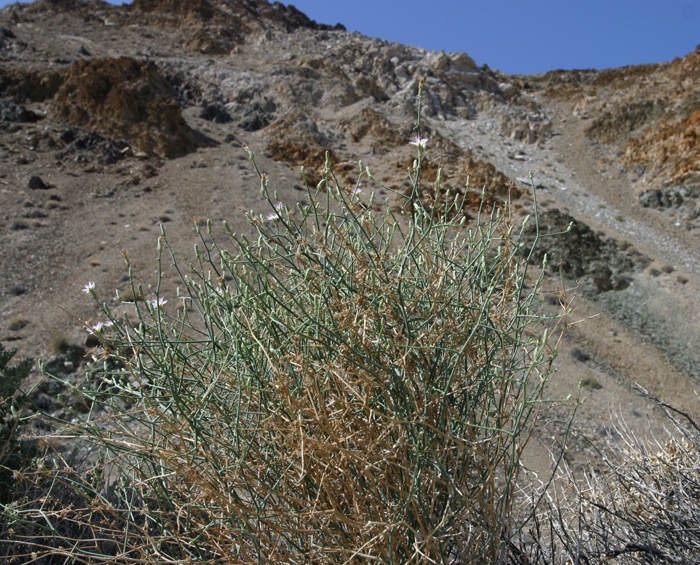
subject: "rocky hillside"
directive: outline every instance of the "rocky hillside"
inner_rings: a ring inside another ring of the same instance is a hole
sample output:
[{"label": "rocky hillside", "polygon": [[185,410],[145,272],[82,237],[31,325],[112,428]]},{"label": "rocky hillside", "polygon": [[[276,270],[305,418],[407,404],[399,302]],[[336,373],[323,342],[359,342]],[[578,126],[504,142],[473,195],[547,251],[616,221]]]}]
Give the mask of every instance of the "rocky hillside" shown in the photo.
[{"label": "rocky hillside", "polygon": [[[529,175],[534,174],[544,233],[573,229],[564,237],[547,239],[536,256],[550,256],[550,308],[570,302],[575,308],[563,340],[550,393],[560,398],[573,393],[582,380],[586,397],[572,461],[584,463],[590,440],[615,441],[609,409],[617,410],[635,431],[659,431],[656,415],[630,391],[634,381],[680,406],[691,402],[700,377],[700,323],[697,316],[700,285],[700,50],[668,63],[599,71],[557,71],[535,76],[510,76],[476,64],[466,53],[432,52],[347,32],[342,25],[320,25],[290,6],[258,0],[135,0],[132,5],[116,6],[97,0],[41,0],[0,9],[0,342],[45,359],[70,351],[69,372],[76,379],[86,336],[81,323],[97,313],[81,286],[94,279],[100,299],[124,310],[113,291],[127,289],[122,250],[127,251],[143,284],[152,283],[156,239],[162,223],[178,253],[187,258],[194,242],[192,223],[212,219],[215,238],[225,218],[239,234],[249,231],[241,210],[265,211],[245,144],[256,153],[258,165],[272,177],[281,198],[292,206],[306,197],[299,167],[316,183],[327,151],[341,183],[354,184],[360,159],[387,188],[404,191],[415,148],[409,145],[415,120],[417,84],[424,77],[423,135],[429,139],[423,173],[424,189],[431,194],[440,167],[446,191],[465,195],[468,207],[479,208],[484,185],[488,205],[509,200],[519,218],[533,211]],[[389,190],[378,187],[378,201],[401,206]],[[162,284],[175,296],[176,274],[169,272]],[[369,204],[369,184],[361,197]]]}]

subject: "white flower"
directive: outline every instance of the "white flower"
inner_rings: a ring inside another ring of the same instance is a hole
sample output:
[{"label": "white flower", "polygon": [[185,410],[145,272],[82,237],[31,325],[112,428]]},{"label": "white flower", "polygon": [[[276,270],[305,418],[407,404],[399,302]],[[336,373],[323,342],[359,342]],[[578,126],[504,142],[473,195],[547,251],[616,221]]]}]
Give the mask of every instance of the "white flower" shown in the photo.
[{"label": "white flower", "polygon": [[84,285],[83,289],[81,290],[85,293],[90,293],[94,290],[96,285],[94,281],[91,281]]},{"label": "white flower", "polygon": [[167,299],[161,298],[156,298],[158,299],[153,299],[150,301],[153,308],[158,308],[163,306],[168,302]]},{"label": "white flower", "polygon": [[98,333],[102,330],[104,326],[104,322],[96,322],[91,325],[91,327],[87,329],[88,333],[93,334]]},{"label": "white flower", "polygon": [[274,205],[274,209],[275,211],[268,214],[266,219],[268,220],[266,221],[276,221],[282,218],[281,217],[280,213],[284,210],[284,204],[281,202],[279,202]]},{"label": "white flower", "polygon": [[416,146],[420,149],[424,149],[428,141],[428,138],[423,138],[417,135],[413,138],[415,139],[409,143]]},{"label": "white flower", "polygon": [[352,189],[351,193],[351,197],[358,197],[359,199],[359,195],[362,191],[362,189],[358,187],[356,187]]}]

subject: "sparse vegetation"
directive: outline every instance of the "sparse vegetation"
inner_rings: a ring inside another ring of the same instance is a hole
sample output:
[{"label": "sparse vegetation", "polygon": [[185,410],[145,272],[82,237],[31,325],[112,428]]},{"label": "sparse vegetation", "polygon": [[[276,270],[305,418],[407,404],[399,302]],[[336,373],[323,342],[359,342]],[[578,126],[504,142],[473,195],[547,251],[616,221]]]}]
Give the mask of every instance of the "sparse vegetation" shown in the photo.
[{"label": "sparse vegetation", "polygon": [[633,245],[632,242],[627,239],[623,238],[618,240],[617,245],[618,249],[625,251],[629,249]]},{"label": "sparse vegetation", "polygon": [[573,348],[570,352],[571,357],[577,361],[584,363],[590,360],[590,356],[579,348]]},{"label": "sparse vegetation", "polygon": [[22,316],[17,316],[12,318],[6,327],[11,331],[18,331],[26,327],[30,322],[26,317]]},{"label": "sparse vegetation", "polygon": [[587,563],[591,564],[618,563],[622,565],[681,563],[696,564],[700,545],[700,427],[690,414],[676,409],[638,387],[639,394],[657,403],[657,407],[664,411],[676,434],[667,439],[640,440],[630,433],[623,422],[619,420],[616,432],[622,437],[623,451],[601,453],[598,467],[592,466],[584,478],[576,477],[568,470],[562,477],[567,488],[562,492],[549,491],[546,504],[541,507],[533,532],[537,532],[535,542],[524,546],[525,551],[518,553],[519,563],[544,564]]},{"label": "sparse vegetation", "polygon": [[118,298],[123,302],[136,302],[134,301],[138,299],[138,297],[136,297],[134,292],[132,288],[127,288],[119,293]]},{"label": "sparse vegetation", "polygon": [[24,219],[12,219],[9,225],[9,229],[15,231],[24,230],[29,229],[29,225],[27,223]]},{"label": "sparse vegetation", "polygon": [[49,341],[47,346],[50,353],[56,355],[67,350],[70,346],[70,341],[68,337],[65,333],[61,332],[55,332],[49,337]]},{"label": "sparse vegetation", "polygon": [[35,454],[35,447],[33,443],[23,440],[20,436],[22,422],[17,416],[19,408],[26,402],[26,397],[21,389],[22,382],[28,377],[34,362],[32,358],[27,358],[13,366],[9,366],[17,350],[7,350],[0,343],[0,510],[4,510],[6,504],[10,503],[15,492],[14,485],[16,478],[15,474],[23,468]]},{"label": "sparse vegetation", "polygon": [[580,385],[585,388],[588,388],[593,390],[597,390],[603,388],[595,376],[588,374],[582,377],[580,381]]}]

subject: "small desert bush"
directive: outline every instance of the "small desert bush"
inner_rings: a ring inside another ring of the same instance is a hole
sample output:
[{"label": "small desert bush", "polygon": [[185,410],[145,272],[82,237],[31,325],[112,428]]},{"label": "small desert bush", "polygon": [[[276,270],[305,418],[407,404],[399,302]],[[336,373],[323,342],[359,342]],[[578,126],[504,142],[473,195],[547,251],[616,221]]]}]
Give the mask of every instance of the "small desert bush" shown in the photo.
[{"label": "small desert bush", "polygon": [[568,468],[562,471],[561,483],[563,490],[548,490],[546,503],[541,505],[529,533],[529,542],[521,544],[520,563],[560,565],[571,563],[593,564],[616,563],[623,565],[648,564],[696,564],[700,553],[700,426],[691,414],[678,410],[638,387],[640,394],[655,403],[668,416],[671,429],[666,439],[642,440],[634,436],[619,418],[616,432],[621,440],[621,449],[606,449],[584,477],[574,476]]},{"label": "small desert bush", "polygon": [[[426,141],[418,137],[406,214],[374,213],[359,200],[359,183],[371,174],[362,164],[355,189],[340,187],[327,161],[323,181],[308,190],[308,204],[292,209],[280,202],[261,173],[261,191],[271,210],[268,217],[248,216],[258,235],[253,241],[229,231],[227,242],[214,242],[210,223],[195,249],[195,261],[186,266],[171,252],[164,230],[158,244],[159,273],[166,256],[181,276],[178,298],[185,306],[172,314],[158,284],[147,292],[132,282],[134,314],[117,321],[103,304],[109,324],[92,326],[102,343],[105,366],[94,386],[81,391],[92,410],[63,430],[96,443],[104,457],[86,480],[60,464],[38,469],[42,507],[28,503],[13,509],[13,535],[4,543],[15,552],[32,551],[92,563],[494,563],[527,517],[516,520],[513,505],[523,452],[535,424],[554,354],[548,340],[558,319],[540,315],[539,279],[534,276],[525,292],[528,263],[506,209],[497,208],[467,229],[460,201],[447,199],[426,209],[419,198],[420,168]],[[55,530],[57,542],[31,550],[32,541]],[[78,493],[69,505],[62,503],[66,486]],[[84,289],[96,296],[92,282]]]},{"label": "small desert bush", "polygon": [[7,327],[10,331],[18,331],[26,327],[30,323],[28,319],[22,316],[17,316],[10,320]]},{"label": "small desert bush", "polygon": [[35,453],[35,446],[32,442],[23,440],[20,433],[23,423],[19,415],[20,408],[28,400],[21,387],[22,383],[28,376],[34,363],[32,358],[26,358],[13,366],[9,366],[17,350],[7,350],[0,343],[0,505],[8,503],[12,498],[14,491],[14,474],[28,464]]},{"label": "small desert bush", "polygon": [[61,332],[56,332],[50,335],[47,345],[47,348],[50,353],[57,355],[69,349],[70,345],[70,341],[68,337],[65,333]]}]

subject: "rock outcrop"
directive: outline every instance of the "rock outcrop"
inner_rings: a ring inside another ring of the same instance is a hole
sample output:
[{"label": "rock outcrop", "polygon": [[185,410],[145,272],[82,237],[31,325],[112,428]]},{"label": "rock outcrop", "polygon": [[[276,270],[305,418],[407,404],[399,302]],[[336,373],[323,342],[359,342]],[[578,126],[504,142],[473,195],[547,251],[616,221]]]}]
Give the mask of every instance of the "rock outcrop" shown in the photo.
[{"label": "rock outcrop", "polygon": [[[619,250],[615,241],[597,234],[587,225],[575,219],[565,212],[558,210],[549,210],[539,216],[539,228],[541,234],[561,234],[554,237],[541,237],[533,253],[533,258],[540,263],[546,254],[548,259],[548,267],[553,274],[561,274],[568,279],[580,281],[583,292],[602,292],[625,289],[630,285],[624,274],[634,272],[635,263]],[[532,221],[526,228],[524,234],[530,241],[534,241],[536,226]]]},{"label": "rock outcrop", "polygon": [[53,102],[53,117],[69,125],[92,129],[147,154],[170,158],[183,155],[194,150],[197,146],[194,133],[184,120],[180,107],[169,85],[154,65],[125,57],[114,59],[95,59],[77,62],[67,73],[64,82],[58,91]]},{"label": "rock outcrop", "polygon": [[626,147],[622,162],[629,168],[642,166],[660,180],[665,187],[691,183],[695,184],[700,170],[700,107],[691,114],[679,119],[663,120],[654,127],[648,129],[640,136],[629,141]]},{"label": "rock outcrop", "polygon": [[135,0],[128,8],[128,14],[125,19],[125,25],[147,25],[155,28],[172,30],[180,34],[183,44],[193,51],[206,54],[226,54],[252,35],[274,31],[291,32],[301,27],[312,29],[329,30],[345,30],[343,26],[339,24],[334,27],[317,23],[291,5],[286,6],[279,2],[243,2],[220,0]]},{"label": "rock outcrop", "polygon": [[0,96],[9,96],[24,101],[41,102],[52,98],[58,91],[64,79],[64,73],[60,70],[41,68],[21,68],[13,66],[0,67]]}]

